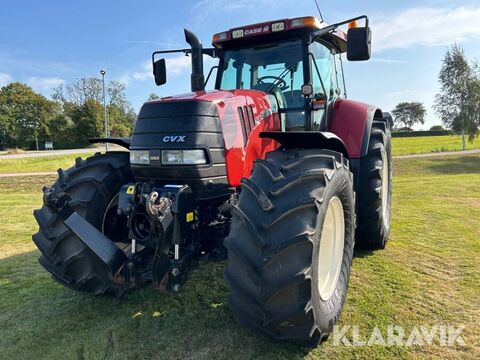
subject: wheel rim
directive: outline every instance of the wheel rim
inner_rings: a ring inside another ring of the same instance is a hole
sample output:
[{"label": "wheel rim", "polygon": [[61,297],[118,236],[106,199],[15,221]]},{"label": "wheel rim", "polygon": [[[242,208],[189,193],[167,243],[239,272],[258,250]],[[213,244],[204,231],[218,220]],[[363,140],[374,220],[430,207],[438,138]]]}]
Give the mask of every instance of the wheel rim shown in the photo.
[{"label": "wheel rim", "polygon": [[388,213],[388,204],[389,198],[388,200],[389,194],[389,171],[388,160],[387,155],[385,151],[382,151],[383,164],[382,173],[382,188],[381,192],[382,204],[382,215],[385,222],[387,222],[389,214]]},{"label": "wheel rim", "polygon": [[317,286],[319,294],[322,300],[327,301],[332,295],[336,287],[340,273],[343,258],[344,240],[345,228],[343,206],[339,198],[335,196],[331,198],[328,206],[323,225],[320,240],[317,279]]}]

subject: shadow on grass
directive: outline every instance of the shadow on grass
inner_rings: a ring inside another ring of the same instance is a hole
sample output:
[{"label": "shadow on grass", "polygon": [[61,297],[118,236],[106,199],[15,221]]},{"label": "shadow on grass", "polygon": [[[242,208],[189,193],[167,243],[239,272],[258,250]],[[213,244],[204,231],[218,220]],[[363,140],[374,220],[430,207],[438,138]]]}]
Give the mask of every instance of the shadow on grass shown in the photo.
[{"label": "shadow on grass", "polygon": [[470,156],[463,156],[453,159],[449,157],[443,158],[437,158],[427,164],[427,168],[428,168],[435,172],[443,174],[471,174],[475,173],[480,174],[480,157]]},{"label": "shadow on grass", "polygon": [[357,246],[355,246],[354,251],[353,258],[364,258],[375,255],[375,253],[376,251],[380,251],[382,250],[372,250],[357,248]]},{"label": "shadow on grass", "polygon": [[4,355],[11,358],[46,358],[56,358],[62,353],[89,358],[287,358],[303,358],[310,351],[289,344],[275,343],[251,333],[237,323],[228,307],[228,289],[223,280],[224,263],[212,263],[202,264],[192,272],[179,296],[161,294],[149,286],[129,291],[122,299],[103,296],[97,297],[72,291],[56,283],[38,263],[39,251],[30,251],[0,260],[0,318],[3,325],[0,329],[0,346]]}]

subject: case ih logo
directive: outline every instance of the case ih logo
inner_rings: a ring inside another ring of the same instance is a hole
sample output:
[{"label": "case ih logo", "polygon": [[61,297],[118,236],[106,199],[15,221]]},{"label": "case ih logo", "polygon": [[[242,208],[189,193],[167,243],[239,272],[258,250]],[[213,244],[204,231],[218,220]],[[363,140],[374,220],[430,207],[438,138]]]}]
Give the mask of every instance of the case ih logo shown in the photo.
[{"label": "case ih logo", "polygon": [[173,135],[171,136],[164,136],[162,140],[165,143],[184,143],[186,139],[186,136]]},{"label": "case ih logo", "polygon": [[270,26],[268,23],[267,25],[259,26],[245,29],[241,29],[233,30],[232,33],[232,37],[235,39],[250,36],[258,35],[270,32]]},{"label": "case ih logo", "polygon": [[270,25],[264,25],[266,26],[256,28],[246,29],[244,32],[245,36],[261,34],[262,33],[266,33],[270,31]]}]

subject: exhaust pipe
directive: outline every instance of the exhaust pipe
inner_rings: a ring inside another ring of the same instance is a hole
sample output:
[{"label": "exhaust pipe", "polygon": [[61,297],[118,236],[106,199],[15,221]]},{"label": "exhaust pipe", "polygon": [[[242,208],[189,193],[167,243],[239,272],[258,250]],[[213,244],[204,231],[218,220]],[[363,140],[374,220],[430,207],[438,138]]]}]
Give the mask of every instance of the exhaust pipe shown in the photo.
[{"label": "exhaust pipe", "polygon": [[203,63],[203,58],[202,45],[196,35],[190,31],[184,28],[185,38],[186,42],[190,45],[191,49],[192,75],[191,73],[191,90],[192,92],[205,90],[204,82]]}]

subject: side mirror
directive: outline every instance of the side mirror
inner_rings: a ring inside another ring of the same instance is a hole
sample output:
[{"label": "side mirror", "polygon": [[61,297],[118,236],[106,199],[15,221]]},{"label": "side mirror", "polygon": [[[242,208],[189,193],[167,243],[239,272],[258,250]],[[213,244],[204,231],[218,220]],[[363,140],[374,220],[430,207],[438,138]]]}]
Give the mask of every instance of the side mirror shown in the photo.
[{"label": "side mirror", "polygon": [[370,27],[366,26],[367,27],[350,28],[347,33],[347,59],[350,61],[360,61],[369,60],[371,56],[371,32]]},{"label": "side mirror", "polygon": [[159,86],[165,84],[167,80],[166,75],[166,64],[165,59],[161,58],[163,59],[156,60],[153,65],[153,72],[155,80],[156,85]]}]

